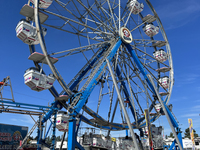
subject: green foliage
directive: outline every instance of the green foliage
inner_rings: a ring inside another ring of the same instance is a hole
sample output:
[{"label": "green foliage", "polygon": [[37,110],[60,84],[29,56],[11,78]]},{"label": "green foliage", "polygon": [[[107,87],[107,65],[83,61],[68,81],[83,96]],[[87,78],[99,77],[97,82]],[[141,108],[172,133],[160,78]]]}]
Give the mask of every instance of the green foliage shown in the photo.
[{"label": "green foliage", "polygon": [[[190,131],[188,127],[186,130],[185,128],[185,131],[184,136],[185,134],[184,138],[188,138],[191,139],[190,135]],[[196,129],[194,129],[193,128],[194,138],[198,137],[198,135],[195,130]]]},{"label": "green foliage", "polygon": [[168,137],[174,138],[174,136],[172,132],[170,132],[170,135]]},{"label": "green foliage", "polygon": [[61,141],[61,137],[59,135],[57,138],[56,136],[56,141]]}]

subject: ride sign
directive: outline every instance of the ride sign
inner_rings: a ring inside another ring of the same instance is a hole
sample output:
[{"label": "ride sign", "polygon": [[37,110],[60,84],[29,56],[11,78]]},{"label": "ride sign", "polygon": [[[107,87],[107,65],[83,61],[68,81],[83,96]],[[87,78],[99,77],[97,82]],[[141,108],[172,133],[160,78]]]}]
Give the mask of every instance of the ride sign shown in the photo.
[{"label": "ride sign", "polygon": [[123,27],[120,29],[120,36],[124,42],[130,44],[132,41],[132,34],[131,33],[127,28]]}]

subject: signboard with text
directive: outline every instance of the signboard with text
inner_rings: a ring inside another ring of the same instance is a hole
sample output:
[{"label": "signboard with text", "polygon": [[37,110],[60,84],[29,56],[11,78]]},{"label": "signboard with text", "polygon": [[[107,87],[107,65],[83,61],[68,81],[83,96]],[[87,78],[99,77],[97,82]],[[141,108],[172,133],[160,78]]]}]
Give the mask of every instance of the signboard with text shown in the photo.
[{"label": "signboard with text", "polygon": [[0,124],[0,150],[12,150],[16,149],[19,145],[21,140],[23,140],[27,134],[28,130],[28,127],[20,126],[11,125],[5,124]]}]

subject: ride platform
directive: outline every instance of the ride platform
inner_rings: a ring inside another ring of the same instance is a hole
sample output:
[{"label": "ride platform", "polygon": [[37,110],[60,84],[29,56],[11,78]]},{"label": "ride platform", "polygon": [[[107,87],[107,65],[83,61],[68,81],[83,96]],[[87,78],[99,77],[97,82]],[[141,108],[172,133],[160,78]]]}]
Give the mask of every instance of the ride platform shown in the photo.
[{"label": "ride platform", "polygon": [[[34,20],[34,8],[26,4],[25,4],[20,11],[20,14],[31,19],[32,20]],[[45,14],[39,11],[39,15],[40,23],[42,24],[48,19],[48,15]]]},{"label": "ride platform", "polygon": [[[48,64],[46,60],[44,55],[40,53],[36,52],[35,52],[31,54],[28,59],[31,60],[32,60],[36,62],[41,63]],[[49,57],[50,60],[53,64],[57,62],[59,60],[57,58]]]}]

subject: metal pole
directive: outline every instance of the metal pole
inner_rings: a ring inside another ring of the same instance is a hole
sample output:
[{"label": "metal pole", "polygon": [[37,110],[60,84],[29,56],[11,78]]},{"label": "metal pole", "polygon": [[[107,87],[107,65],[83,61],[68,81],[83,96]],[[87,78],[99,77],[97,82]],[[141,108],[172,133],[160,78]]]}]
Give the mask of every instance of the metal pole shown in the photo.
[{"label": "metal pole", "polygon": [[65,138],[66,132],[63,133],[65,134],[63,134],[61,143],[60,148],[59,150],[62,150],[63,142]]},{"label": "metal pole", "polygon": [[39,121],[38,125],[37,138],[38,138],[37,141],[37,150],[41,150],[41,145],[40,141],[41,137],[41,131],[42,133],[41,128],[41,116],[39,116]]},{"label": "metal pole", "polygon": [[11,82],[9,75],[8,77],[10,85],[11,92],[12,96],[12,101],[15,102],[13,92]]},{"label": "metal pole", "polygon": [[68,150],[75,150],[76,136],[75,132],[76,128],[76,118],[72,117],[73,118],[69,120],[69,124],[68,135],[68,143],[67,144],[69,145],[67,146]]},{"label": "metal pole", "polygon": [[111,67],[110,62],[109,63],[108,59],[106,59],[109,70],[111,74],[111,76],[113,80],[114,85],[118,95],[119,101],[124,113],[124,115],[126,119],[126,121],[128,125],[133,141],[136,148],[136,150],[139,150],[139,148],[137,144],[137,141],[135,137],[135,134],[132,127],[128,114],[125,107],[124,106],[122,98],[120,92],[119,88],[118,88],[116,79]]},{"label": "metal pole", "polygon": [[51,148],[49,149],[54,150],[55,149],[56,135],[55,136],[56,132],[56,122],[57,112],[58,111],[54,110],[54,112],[53,116],[54,114],[53,127],[52,139]]},{"label": "metal pole", "polygon": [[[118,101],[118,98],[117,98],[114,109],[113,114],[111,119],[111,123],[113,123],[114,118],[116,110],[118,103],[119,99]],[[112,130],[108,130],[107,137],[108,138],[110,134],[110,131]]]},{"label": "metal pole", "polygon": [[174,135],[180,149],[181,150],[183,150],[183,148],[181,144],[181,142],[180,142],[174,127],[172,123],[168,113],[162,100],[159,93],[158,92],[153,80],[151,76],[152,75],[147,74],[149,75],[147,75],[154,88],[155,91],[159,101],[161,105],[166,117],[168,121],[172,131]]}]

